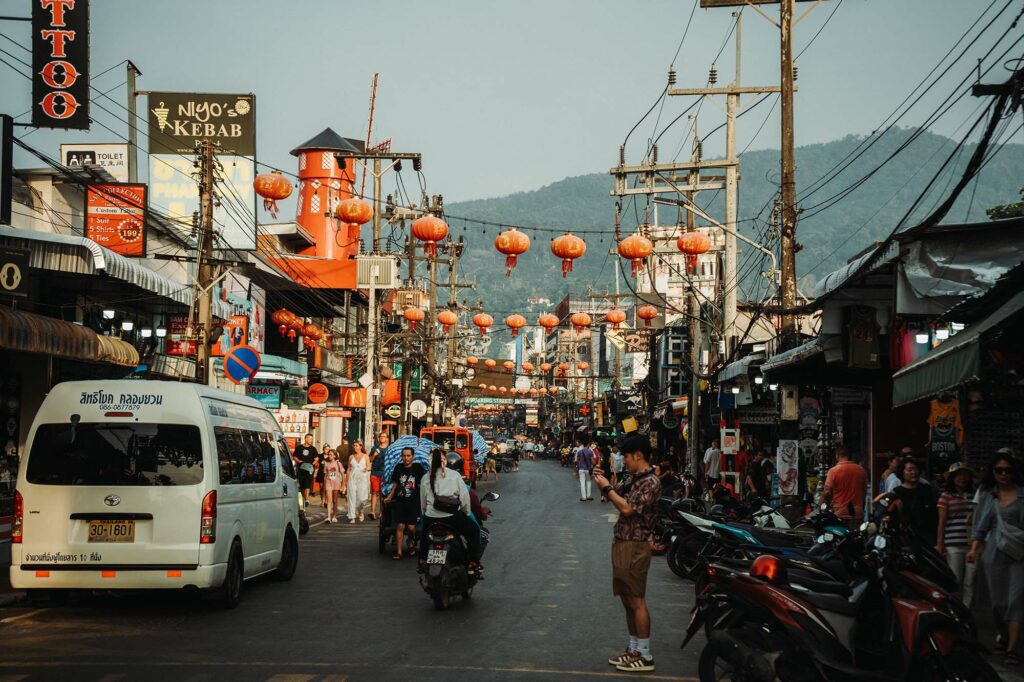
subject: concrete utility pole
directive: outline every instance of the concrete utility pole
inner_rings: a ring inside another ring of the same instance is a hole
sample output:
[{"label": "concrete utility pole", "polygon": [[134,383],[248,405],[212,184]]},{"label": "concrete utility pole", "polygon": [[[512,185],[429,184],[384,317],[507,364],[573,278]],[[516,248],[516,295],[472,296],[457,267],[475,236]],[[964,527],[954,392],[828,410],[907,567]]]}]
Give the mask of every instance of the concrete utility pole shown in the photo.
[{"label": "concrete utility pole", "polygon": [[128,178],[131,183],[138,182],[138,151],[137,136],[136,77],[142,75],[132,61],[128,60],[126,64],[127,73],[128,117],[129,122],[128,133]]},{"label": "concrete utility pole", "polygon": [[197,359],[196,378],[199,383],[209,384],[212,377],[210,365],[210,332],[212,328],[212,290],[214,282],[213,247],[214,168],[215,160],[215,145],[208,140],[201,140],[197,145],[200,167],[199,188],[200,210],[199,232],[197,243],[197,270],[198,302]]},{"label": "concrete utility pole", "polygon": [[[796,306],[796,271],[795,258],[796,250],[795,237],[797,222],[796,192],[795,187],[794,94],[794,68],[792,50],[792,39],[794,0],[780,0],[781,94],[780,100],[781,110],[781,284],[780,289],[781,305],[788,310]],[[791,337],[796,333],[795,316],[790,313],[782,316],[782,338]]]}]

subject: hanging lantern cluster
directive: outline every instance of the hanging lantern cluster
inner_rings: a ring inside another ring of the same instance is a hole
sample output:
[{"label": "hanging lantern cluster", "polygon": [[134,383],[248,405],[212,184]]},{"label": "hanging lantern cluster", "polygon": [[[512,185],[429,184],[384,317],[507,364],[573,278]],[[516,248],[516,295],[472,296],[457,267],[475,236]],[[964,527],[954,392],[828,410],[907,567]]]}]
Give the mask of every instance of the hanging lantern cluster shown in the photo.
[{"label": "hanging lantern cluster", "polygon": [[442,324],[443,332],[446,333],[450,332],[453,327],[457,326],[458,322],[458,317],[453,311],[445,309],[439,312],[437,318],[439,323]]},{"label": "hanging lantern cluster", "polygon": [[426,215],[412,222],[412,233],[414,237],[424,243],[424,251],[428,258],[434,258],[436,255],[436,244],[446,238],[449,232],[448,225],[441,219],[432,215]]},{"label": "hanging lantern cluster", "polygon": [[409,322],[409,331],[415,331],[418,323],[425,319],[425,312],[421,309],[417,307],[408,307],[403,313],[403,318]]},{"label": "hanging lantern cluster", "polygon": [[658,316],[658,310],[653,305],[647,304],[639,308],[636,313],[637,317],[644,320],[644,326],[649,328],[651,325],[651,321]]},{"label": "hanging lantern cluster", "polygon": [[578,312],[580,313],[574,313],[570,318],[570,322],[573,326],[577,334],[582,333],[584,329],[590,326],[592,321],[590,315],[586,313]]},{"label": "hanging lantern cluster", "polygon": [[512,360],[504,361],[503,366],[507,373],[513,373],[515,369],[515,364]]},{"label": "hanging lantern cluster", "polygon": [[353,197],[344,200],[339,203],[335,211],[335,217],[345,223],[362,225],[368,223],[373,217],[373,209],[371,205],[363,199]]},{"label": "hanging lantern cluster", "polygon": [[617,308],[608,311],[605,315],[605,321],[613,326],[613,329],[619,329],[621,324],[625,321],[626,317],[625,312]]},{"label": "hanging lantern cluster", "polygon": [[479,328],[481,335],[486,335],[489,327],[493,325],[493,318],[489,314],[481,312],[474,316],[472,320],[473,324]]},{"label": "hanging lantern cluster", "polygon": [[511,330],[511,336],[514,337],[518,336],[519,329],[520,329],[526,325],[526,320],[522,315],[516,314],[512,314],[507,317],[505,321],[506,326]]},{"label": "hanging lantern cluster", "polygon": [[264,199],[264,209],[270,212],[271,216],[276,219],[279,208],[276,202],[290,197],[292,190],[292,184],[281,172],[276,170],[269,173],[262,173],[256,176],[253,182],[254,191]]},{"label": "hanging lantern cluster", "polygon": [[573,261],[578,258],[582,257],[586,251],[586,244],[584,240],[574,235],[570,231],[553,239],[550,246],[552,254],[562,260],[562,267],[563,279],[573,268]]},{"label": "hanging lantern cluster", "polygon": [[618,252],[621,257],[631,261],[631,272],[634,279],[636,278],[639,272],[643,270],[646,259],[653,251],[653,243],[649,239],[638,232],[631,235],[620,241],[618,247]]},{"label": "hanging lantern cluster", "polygon": [[510,229],[500,233],[495,240],[495,248],[501,253],[506,255],[506,276],[510,277],[512,269],[516,268],[518,256],[526,252],[530,246],[530,239],[528,235],[514,228]]}]

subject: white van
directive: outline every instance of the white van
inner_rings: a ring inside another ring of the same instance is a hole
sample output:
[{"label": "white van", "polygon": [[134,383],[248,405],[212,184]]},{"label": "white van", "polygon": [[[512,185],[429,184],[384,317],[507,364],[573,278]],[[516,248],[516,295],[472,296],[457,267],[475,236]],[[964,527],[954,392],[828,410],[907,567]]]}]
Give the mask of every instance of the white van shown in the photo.
[{"label": "white van", "polygon": [[46,397],[31,427],[17,481],[10,576],[12,587],[29,590],[104,589],[168,589],[190,587],[209,589],[226,607],[237,605],[243,580],[274,571],[283,580],[291,579],[298,561],[298,490],[286,443],[272,414],[251,398],[194,384],[171,381],[71,381],[56,385]]}]

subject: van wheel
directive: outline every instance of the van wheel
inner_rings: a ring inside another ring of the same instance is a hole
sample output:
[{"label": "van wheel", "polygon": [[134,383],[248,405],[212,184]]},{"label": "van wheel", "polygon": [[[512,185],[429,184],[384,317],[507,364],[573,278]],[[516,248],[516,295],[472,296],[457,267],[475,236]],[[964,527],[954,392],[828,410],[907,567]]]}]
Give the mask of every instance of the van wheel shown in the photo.
[{"label": "van wheel", "polygon": [[226,609],[232,609],[236,607],[240,600],[244,575],[244,561],[240,542],[236,539],[233,543],[230,551],[225,580],[221,587],[216,589],[214,594],[219,607]]},{"label": "van wheel", "polygon": [[287,581],[291,580],[296,570],[298,561],[298,544],[293,530],[289,527],[286,532],[282,547],[281,558],[278,566],[274,574],[275,579],[281,581]]}]

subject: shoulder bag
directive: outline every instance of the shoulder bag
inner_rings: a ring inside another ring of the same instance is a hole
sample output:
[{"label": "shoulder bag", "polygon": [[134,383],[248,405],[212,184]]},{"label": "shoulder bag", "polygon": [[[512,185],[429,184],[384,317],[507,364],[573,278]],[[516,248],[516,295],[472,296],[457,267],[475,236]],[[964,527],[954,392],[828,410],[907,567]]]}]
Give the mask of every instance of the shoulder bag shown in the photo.
[{"label": "shoulder bag", "polygon": [[438,511],[444,513],[453,514],[458,513],[461,509],[461,502],[460,498],[457,494],[447,495],[439,495],[432,484],[432,491],[434,495],[433,507]]},{"label": "shoulder bag", "polygon": [[1024,557],[1024,529],[1008,524],[1004,521],[1000,512],[998,497],[994,500],[995,506],[994,512],[996,515],[997,535],[996,542],[997,549],[1016,561],[1021,561]]}]

